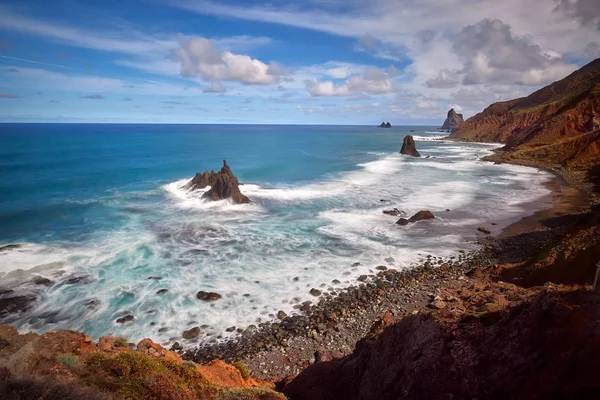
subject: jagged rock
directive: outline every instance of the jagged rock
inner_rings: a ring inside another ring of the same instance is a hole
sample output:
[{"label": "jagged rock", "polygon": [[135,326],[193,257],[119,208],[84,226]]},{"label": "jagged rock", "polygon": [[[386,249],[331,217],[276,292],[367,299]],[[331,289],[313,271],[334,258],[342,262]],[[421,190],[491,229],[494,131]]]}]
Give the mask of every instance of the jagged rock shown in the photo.
[{"label": "jagged rock", "polygon": [[398,209],[399,208],[395,208],[391,209],[383,210],[383,214],[389,215],[392,216],[396,216],[404,214],[404,212],[403,211]]},{"label": "jagged rock", "polygon": [[242,194],[239,189],[239,181],[232,172],[225,159],[223,161],[223,168],[215,174],[214,170],[209,172],[207,171],[201,174],[197,173],[192,180],[182,187],[187,190],[194,190],[203,189],[210,186],[210,190],[203,194],[201,198],[213,201],[227,199],[231,199],[235,204],[250,203],[249,198]]},{"label": "jagged rock", "polygon": [[379,128],[391,128],[391,126],[390,122],[382,122],[380,126],[379,124]]},{"label": "jagged rock", "polygon": [[449,132],[453,132],[460,127],[460,125],[464,122],[463,115],[461,114],[457,114],[453,108],[451,109],[450,109],[447,115],[447,118],[442,126],[441,130],[446,130]]},{"label": "jagged rock", "polygon": [[403,141],[403,145],[400,152],[402,154],[411,156],[416,157],[421,157],[420,153],[417,151],[413,136],[409,135],[408,135],[406,136],[405,136]]},{"label": "jagged rock", "polygon": [[215,301],[220,299],[223,297],[219,294],[214,292],[210,292],[200,291],[197,293],[197,297],[199,300],[206,301]]},{"label": "jagged rock", "polygon": [[401,225],[407,225],[410,223],[412,223],[424,220],[434,219],[435,217],[430,211],[426,210],[422,210],[417,213],[408,219],[402,218],[397,221],[396,224]]}]

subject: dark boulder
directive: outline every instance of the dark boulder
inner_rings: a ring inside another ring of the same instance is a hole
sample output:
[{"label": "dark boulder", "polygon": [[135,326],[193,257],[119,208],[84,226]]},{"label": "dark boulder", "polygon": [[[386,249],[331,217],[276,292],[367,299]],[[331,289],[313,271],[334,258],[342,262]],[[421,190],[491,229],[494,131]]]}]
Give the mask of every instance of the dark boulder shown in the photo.
[{"label": "dark boulder", "polygon": [[27,311],[31,308],[35,300],[35,297],[27,295],[23,295],[21,296],[17,296],[0,298],[0,319],[4,318],[11,315]]},{"label": "dark boulder", "polygon": [[396,224],[401,225],[407,225],[410,223],[418,222],[418,221],[434,219],[435,217],[430,211],[426,210],[422,210],[417,213],[408,219],[402,218],[397,221]]},{"label": "dark boulder", "polygon": [[20,244],[10,244],[8,245],[0,246],[0,252],[13,250],[18,249],[22,247]]},{"label": "dark boulder", "polygon": [[462,114],[457,114],[453,108],[451,109],[450,109],[447,115],[447,118],[444,123],[441,129],[449,132],[453,132],[457,130],[464,121],[463,116]]},{"label": "dark boulder", "polygon": [[225,159],[223,161],[223,167],[219,172],[207,171],[201,174],[197,173],[194,178],[182,187],[187,190],[196,190],[211,187],[208,191],[202,195],[202,198],[214,201],[226,199],[230,199],[235,203],[250,203],[250,200],[239,191],[239,181],[232,172]]},{"label": "dark boulder", "polygon": [[389,209],[383,210],[383,214],[389,215],[392,216],[396,216],[404,214],[404,212],[403,211],[398,209],[399,208],[392,208],[394,209]]},{"label": "dark boulder", "polygon": [[420,153],[417,151],[415,142],[413,136],[409,135],[405,136],[403,141],[403,145],[400,152],[402,154],[411,156],[416,157],[421,157]]},{"label": "dark boulder", "polygon": [[117,319],[116,322],[117,323],[121,324],[133,321],[135,319],[133,315],[127,315],[123,317]]},{"label": "dark boulder", "polygon": [[220,299],[223,297],[219,294],[214,292],[210,292],[200,291],[197,293],[197,297],[199,300],[206,301],[215,301]]}]

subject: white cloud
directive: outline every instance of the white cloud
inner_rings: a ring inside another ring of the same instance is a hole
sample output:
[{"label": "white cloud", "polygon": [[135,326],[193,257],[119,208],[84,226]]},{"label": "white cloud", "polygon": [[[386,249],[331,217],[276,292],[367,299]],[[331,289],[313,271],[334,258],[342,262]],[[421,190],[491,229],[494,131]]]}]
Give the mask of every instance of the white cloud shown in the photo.
[{"label": "white cloud", "polygon": [[278,83],[283,70],[279,64],[274,63],[266,64],[247,55],[234,54],[228,51],[218,52],[213,41],[200,37],[180,38],[180,48],[175,53],[181,64],[181,75],[185,77],[199,76],[208,81],[237,81],[249,85],[265,85]]},{"label": "white cloud", "polygon": [[359,93],[372,94],[382,94],[394,92],[396,89],[391,79],[397,74],[397,70],[393,67],[388,68],[388,72],[374,67],[368,67],[359,75],[354,75],[350,77],[342,83],[337,84],[332,81],[324,81],[320,82],[314,78],[304,80],[305,86],[311,95],[315,97],[322,96],[346,96]]}]

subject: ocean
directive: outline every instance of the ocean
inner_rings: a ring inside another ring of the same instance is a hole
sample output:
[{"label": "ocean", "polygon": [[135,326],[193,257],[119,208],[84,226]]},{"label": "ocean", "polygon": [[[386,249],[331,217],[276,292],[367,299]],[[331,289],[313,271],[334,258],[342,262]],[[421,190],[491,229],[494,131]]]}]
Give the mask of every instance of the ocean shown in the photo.
[{"label": "ocean", "polygon": [[[225,329],[274,320],[279,309],[293,315],[297,303],[318,300],[308,293],[312,287],[324,291],[356,285],[359,275],[373,273],[379,264],[400,270],[416,265],[430,255],[449,257],[474,248],[482,225],[494,233],[522,217],[548,205],[551,193],[542,184],[552,178],[548,173],[525,167],[487,163],[478,160],[499,145],[433,140],[444,136],[433,127],[407,126],[384,129],[362,126],[32,124],[0,124],[0,246],[19,243],[21,247],[0,251],[0,287],[9,287],[16,292],[37,297],[34,308],[22,314],[6,316],[2,322],[14,324],[23,331],[43,332],[54,329],[78,329],[96,338],[102,335],[122,335],[133,341],[147,337],[164,344],[181,339],[182,331],[196,325],[203,327],[199,339],[186,345],[215,341],[233,334]],[[199,193],[189,193],[181,188],[197,172],[220,169],[225,158],[253,204],[237,206],[226,201],[205,202]],[[398,207],[410,216],[420,210],[431,210],[437,219],[401,227],[382,210]],[[404,135],[414,135],[421,159],[399,155]],[[195,299],[199,290],[221,293],[222,299],[208,303]],[[53,283],[47,286],[30,283],[32,274],[46,277]],[[136,319],[123,325],[114,322],[127,314]]]}]

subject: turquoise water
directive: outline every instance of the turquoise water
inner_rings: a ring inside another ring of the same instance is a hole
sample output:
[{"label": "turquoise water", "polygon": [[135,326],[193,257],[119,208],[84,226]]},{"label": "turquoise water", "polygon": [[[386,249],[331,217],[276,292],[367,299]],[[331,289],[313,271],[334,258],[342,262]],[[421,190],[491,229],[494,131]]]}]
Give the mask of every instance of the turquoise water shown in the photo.
[{"label": "turquoise water", "polygon": [[[478,226],[485,225],[494,231],[528,213],[545,205],[549,193],[541,185],[550,175],[530,168],[490,164],[477,160],[496,146],[430,140],[440,136],[433,127],[395,127],[389,130],[360,126],[112,125],[92,124],[1,124],[0,129],[0,245],[20,243],[22,248],[0,253],[0,285],[17,287],[17,291],[35,292],[40,298],[35,308],[25,314],[5,320],[25,330],[45,331],[57,328],[81,329],[91,335],[115,334],[137,339],[148,336],[165,343],[180,337],[181,331],[193,325],[207,325],[199,340],[204,342],[225,334],[225,328],[270,320],[278,310],[293,312],[293,304],[312,298],[307,292],[313,287],[344,287],[356,283],[356,277],[384,264],[398,269],[408,268],[428,253],[445,257],[472,247]],[[220,168],[225,158],[242,184],[241,189],[254,203],[236,206],[225,202],[205,203],[198,193],[187,193],[180,187],[197,172]],[[397,207],[411,214],[427,208],[438,217],[435,221],[401,227],[381,210]],[[405,134],[415,135],[422,158],[414,159],[397,154]],[[217,291],[224,298],[208,305],[195,299],[197,290]],[[31,273],[48,277],[55,283],[46,289],[26,283]],[[114,320],[126,314],[133,314],[136,320],[123,326]],[[72,277],[86,277],[80,283],[67,283]],[[162,288],[170,290],[162,296],[155,293]]]}]

